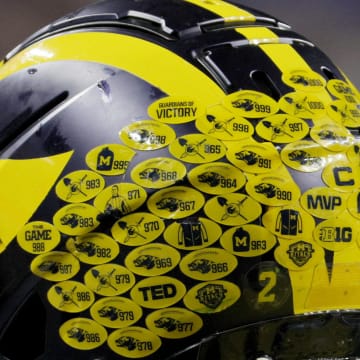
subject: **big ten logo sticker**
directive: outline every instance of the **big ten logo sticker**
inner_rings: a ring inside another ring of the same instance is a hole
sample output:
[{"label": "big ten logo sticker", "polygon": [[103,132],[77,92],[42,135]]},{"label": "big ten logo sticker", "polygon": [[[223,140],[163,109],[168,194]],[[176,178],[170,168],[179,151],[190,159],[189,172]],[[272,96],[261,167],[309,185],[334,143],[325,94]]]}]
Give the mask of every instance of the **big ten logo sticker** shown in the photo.
[{"label": "big ten logo sticker", "polygon": [[141,163],[134,167],[131,172],[131,177],[134,182],[138,184],[147,188],[155,188],[155,189],[167,187],[174,184],[178,181],[183,179],[186,174],[186,168],[183,163],[174,159],[170,158],[160,157],[152,158]]},{"label": "big ten logo sticker", "polygon": [[119,244],[110,237],[104,234],[92,232],[90,233],[73,238],[69,238],[66,243],[66,249],[80,260],[81,262],[94,265],[103,264],[111,261],[116,258],[120,251]]},{"label": "big ten logo sticker", "polygon": [[141,212],[128,215],[121,218],[112,226],[111,231],[113,238],[122,244],[129,246],[140,246],[151,242],[159,237],[165,229],[165,225],[163,221],[158,217],[150,213],[144,213]]},{"label": "big ten logo sticker", "polygon": [[83,284],[79,282],[73,281],[65,281],[57,283],[50,288],[47,293],[47,297],[51,305],[55,308],[61,311],[72,313],[77,313],[85,310],[89,308],[93,303],[95,299],[93,292]]},{"label": "big ten logo sticker", "polygon": [[173,339],[179,339],[188,337],[199,331],[203,327],[203,322],[200,316],[184,308],[173,307],[171,308],[156,310],[149,314],[146,318],[146,326],[154,333],[164,338]]},{"label": "big ten logo sticker", "polygon": [[315,227],[315,221],[313,217],[299,206],[293,205],[290,206],[269,208],[267,212],[262,217],[263,225],[274,234],[282,237],[291,239],[310,238],[312,237],[312,232]]},{"label": "big ten logo sticker", "polygon": [[306,70],[297,70],[287,73],[283,74],[282,78],[283,82],[297,90],[304,91],[314,92],[318,92],[324,90],[326,83],[325,79],[319,74],[315,72]]},{"label": "big ten logo sticker", "polygon": [[309,127],[307,123],[300,118],[293,116],[285,114],[277,114],[266,118],[260,121],[256,127],[256,132],[264,139],[276,143],[289,143],[294,142],[303,138],[307,135],[309,131]]},{"label": "big ten logo sticker", "polygon": [[98,295],[107,296],[115,296],[124,293],[130,289],[135,283],[135,275],[123,266],[117,264],[111,263],[107,263],[109,264],[100,265],[93,267],[86,272],[84,278],[85,284],[93,291]]},{"label": "big ten logo sticker", "polygon": [[270,261],[263,261],[256,264],[249,269],[244,279],[243,296],[246,301],[250,306],[258,311],[269,311],[270,309],[279,308],[285,304],[291,297],[292,289],[287,270],[280,266],[276,262]]},{"label": "big ten logo sticker", "polygon": [[328,103],[327,110],[328,114],[332,119],[346,127],[351,128],[358,128],[360,119],[360,114],[359,105],[346,102],[345,100],[335,100],[329,104]]},{"label": "big ten logo sticker", "polygon": [[176,137],[175,131],[169,126],[165,124],[151,120],[144,120],[132,123],[122,129],[119,134],[121,140],[128,146],[134,149],[139,150],[153,150],[162,148],[170,144]]},{"label": "big ten logo sticker", "polygon": [[103,326],[91,319],[83,318],[75,318],[67,321],[60,326],[59,331],[60,336],[63,341],[68,345],[73,348],[81,350],[92,350],[100,346],[106,342],[107,338],[107,332]]},{"label": "big ten logo sticker", "polygon": [[166,276],[156,276],[140,280],[131,290],[130,295],[133,301],[146,308],[155,309],[165,308],[173,305],[183,298],[186,292],[186,288],[184,284],[178,280],[174,278]]},{"label": "big ten logo sticker", "polygon": [[256,225],[249,224],[238,227],[231,228],[224,232],[220,239],[222,247],[231,253],[241,257],[254,257],[262,255],[271,250],[276,245],[276,237],[268,230],[263,227]]},{"label": "big ten logo sticker", "polygon": [[249,90],[241,90],[227,96],[224,100],[224,105],[230,109],[235,113],[246,118],[261,118],[276,114],[279,108],[277,102],[267,95],[263,93],[255,91]]},{"label": "big ten logo sticker", "polygon": [[282,164],[279,154],[273,145],[269,143],[256,143],[252,140],[245,140],[240,143],[236,142],[227,142],[228,150],[226,154],[227,159],[234,165],[243,171],[256,174],[261,173],[266,173],[276,169]]},{"label": "big ten logo sticker", "polygon": [[126,171],[131,161],[135,154],[135,151],[123,145],[117,144],[105,144],[97,147],[89,151],[86,156],[86,163],[89,167],[91,169],[101,174],[110,176],[124,174]]},{"label": "big ten logo sticker", "polygon": [[190,135],[185,135],[178,138],[169,145],[169,150],[172,155],[178,159],[190,163],[208,163],[216,161],[225,156],[226,148],[224,144],[219,140],[213,137],[201,134],[188,134]]},{"label": "big ten logo sticker", "polygon": [[[303,193],[300,199],[301,206],[309,213],[318,218],[327,219],[338,215],[347,209],[347,200],[350,193],[346,193],[342,192],[326,187],[316,187],[309,189],[304,193]],[[359,209],[360,212],[360,206]]]},{"label": "big ten logo sticker", "polygon": [[243,187],[246,182],[246,178],[242,171],[235,167],[227,163],[219,162],[215,162],[210,164],[204,164],[196,167],[191,170],[188,175],[188,179],[193,186],[202,191],[207,193],[216,195],[221,194],[234,192]]},{"label": "big ten logo sticker", "polygon": [[69,202],[74,203],[85,202],[96,196],[105,186],[105,181],[102,176],[92,171],[84,170],[79,170],[66,175],[57,183],[55,190],[58,197],[63,200]]},{"label": "big ten logo sticker", "polygon": [[251,123],[247,120],[236,114],[221,104],[217,104],[206,109],[206,115],[197,118],[195,123],[198,130],[203,133],[214,137],[221,140],[228,140],[230,141],[242,139],[250,137],[254,133],[254,129]]},{"label": "big ten logo sticker", "polygon": [[136,210],[138,208],[146,201],[147,195],[146,191],[141,186],[131,183],[127,183],[116,183],[111,185],[106,188],[101,192],[97,196],[94,201],[94,206],[101,211],[104,215],[111,215],[118,218]]},{"label": "big ten logo sticker", "polygon": [[352,192],[360,187],[360,171],[358,166],[352,163],[345,161],[340,161],[331,163],[324,168],[322,175],[323,180],[329,187],[341,192]]},{"label": "big ten logo sticker", "polygon": [[207,247],[215,243],[219,238],[222,233],[221,227],[216,223],[206,218],[198,217],[190,217],[188,218],[182,219],[172,223],[168,226],[166,228],[164,232],[164,238],[167,243],[176,248],[184,250],[196,250]]},{"label": "big ten logo sticker", "polygon": [[52,250],[60,243],[61,237],[60,233],[52,224],[45,222],[39,221],[35,221],[27,224],[18,232],[17,237],[17,241],[21,248],[26,251],[33,254],[39,254],[48,252]]},{"label": "big ten logo sticker", "polygon": [[179,262],[181,257],[179,252],[170,246],[163,244],[149,244],[136,248],[127,255],[125,262],[126,267],[136,274],[144,276],[157,276],[165,274],[175,268]]},{"label": "big ten logo sticker", "polygon": [[205,200],[203,194],[196,190],[189,187],[181,186],[174,186],[159,191],[153,194],[148,200],[147,205],[150,211],[156,215],[168,219],[178,219],[193,215],[203,207]]},{"label": "big ten logo sticker", "polygon": [[68,252],[56,251],[51,252],[47,253],[36,256],[32,261],[30,266],[31,272],[41,278],[51,281],[63,281],[68,280],[75,276],[79,272],[80,268],[80,264],[77,258]]}]

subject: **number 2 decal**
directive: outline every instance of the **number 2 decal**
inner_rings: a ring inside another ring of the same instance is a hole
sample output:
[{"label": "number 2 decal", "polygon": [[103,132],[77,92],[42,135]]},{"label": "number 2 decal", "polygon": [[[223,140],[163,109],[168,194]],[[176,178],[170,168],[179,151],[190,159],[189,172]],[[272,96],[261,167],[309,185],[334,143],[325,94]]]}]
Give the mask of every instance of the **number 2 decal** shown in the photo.
[{"label": "number 2 decal", "polygon": [[277,276],[275,272],[273,271],[264,271],[259,273],[259,281],[262,286],[263,284],[263,287],[259,293],[258,296],[258,303],[262,303],[266,302],[267,303],[276,301],[275,300],[275,295],[272,291],[276,285],[277,281]]}]

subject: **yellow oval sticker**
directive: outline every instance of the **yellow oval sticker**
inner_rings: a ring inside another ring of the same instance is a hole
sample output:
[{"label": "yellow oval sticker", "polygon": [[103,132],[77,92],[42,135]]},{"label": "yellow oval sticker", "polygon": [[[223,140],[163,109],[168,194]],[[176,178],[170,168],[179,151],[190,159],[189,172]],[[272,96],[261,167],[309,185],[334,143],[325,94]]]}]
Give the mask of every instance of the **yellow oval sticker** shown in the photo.
[{"label": "yellow oval sticker", "polygon": [[92,171],[86,170],[79,170],[66,175],[57,183],[55,190],[58,197],[63,200],[72,203],[76,203],[85,202],[96,196],[105,186],[105,181],[103,177],[97,173]]},{"label": "yellow oval sticker", "polygon": [[308,92],[316,92],[321,91],[326,87],[326,82],[324,78],[319,74],[313,71],[305,70],[295,70],[288,73],[283,74],[282,79],[284,83],[297,90]]},{"label": "yellow oval sticker", "polygon": [[128,298],[117,296],[112,297],[108,297],[102,298],[95,302],[91,308],[90,307],[90,312],[93,319],[102,325],[109,328],[124,328],[132,325],[138,321],[142,316],[142,311],[141,307]]},{"label": "yellow oval sticker", "polygon": [[249,90],[241,90],[227,96],[224,101],[225,106],[229,107],[232,111],[243,117],[248,118],[261,118],[269,116],[274,114],[278,112],[279,107],[276,101],[267,95],[263,93],[257,91]]},{"label": "yellow oval sticker", "polygon": [[178,138],[169,145],[169,150],[172,155],[178,159],[190,163],[210,163],[216,161],[225,156],[226,152],[226,148],[224,144],[219,140],[213,137],[201,134],[188,134]]},{"label": "yellow oval sticker", "polygon": [[123,174],[125,173],[131,161],[135,154],[135,151],[123,145],[119,144],[105,144],[97,147],[89,151],[86,157],[86,163],[89,167],[91,169],[101,174],[111,176]]},{"label": "yellow oval sticker", "polygon": [[137,213],[130,214],[121,218],[115,223],[111,229],[112,236],[116,240],[122,244],[129,246],[140,246],[149,243],[156,239],[161,235],[165,228],[165,224],[161,219],[154,215],[150,213],[141,212]]},{"label": "yellow oval sticker", "polygon": [[136,248],[129,253],[125,259],[125,265],[134,273],[143,276],[157,276],[162,275],[174,269],[180,261],[181,256],[179,252],[170,246],[159,243],[154,244],[150,244],[139,247]]},{"label": "yellow oval sticker", "polygon": [[355,128],[359,127],[360,121],[360,111],[358,103],[356,104],[348,104],[345,100],[339,99],[341,100],[336,100],[330,103],[327,108],[327,112],[330,117],[334,120],[346,127],[351,128]]},{"label": "yellow oval sticker", "polygon": [[124,293],[130,289],[135,283],[135,276],[127,269],[123,266],[116,264],[108,264],[100,265],[93,267],[86,272],[84,276],[84,280],[86,285],[93,291],[98,295],[107,296],[115,296]]},{"label": "yellow oval sticker", "polygon": [[203,322],[200,316],[184,308],[174,307],[170,308],[157,310],[149,314],[146,318],[146,326],[153,332],[162,338],[175,339],[180,339],[188,337],[199,331],[203,327]]},{"label": "yellow oval sticker", "polygon": [[329,187],[341,192],[351,192],[355,190],[360,188],[360,170],[358,165],[350,162],[344,161],[334,161],[325,167],[322,173],[322,179]]},{"label": "yellow oval sticker", "polygon": [[116,258],[120,251],[118,243],[116,242],[110,237],[102,233],[91,232],[87,234],[79,236],[75,238],[69,238],[66,243],[66,247],[68,251],[78,258],[82,262],[88,264],[97,265],[107,263],[111,261]]},{"label": "yellow oval sticker", "polygon": [[56,251],[51,252],[39,255],[32,260],[30,268],[33,274],[37,276],[46,280],[58,282],[68,280],[75,276],[79,272],[80,268],[80,264],[77,258],[68,252]]},{"label": "yellow oval sticker", "polygon": [[241,293],[240,288],[234,284],[230,282],[222,280],[213,280],[215,281],[202,282],[196,285],[189,290],[183,300],[186,307],[191,310],[200,313],[209,314],[221,312],[233,305],[240,297]]},{"label": "yellow oval sticker", "polygon": [[140,121],[134,122],[123,128],[122,129],[119,134],[121,140],[128,146],[134,149],[139,150],[154,150],[159,149],[165,147],[171,143],[176,137],[175,131],[169,126],[165,124],[152,120],[144,120]]},{"label": "yellow oval sticker", "polygon": [[188,178],[190,182],[194,187],[203,192],[216,195],[234,192],[243,187],[246,182],[246,177],[239,169],[227,163],[221,162],[215,162],[210,164],[203,164],[196,167],[191,170],[188,175]]},{"label": "yellow oval sticker", "polygon": [[40,254],[48,252],[52,250],[60,243],[61,237],[60,232],[51,224],[47,222],[39,221],[35,221],[27,224],[18,232],[17,237],[17,241],[20,247],[24,250],[29,253],[36,254]]},{"label": "yellow oval sticker", "polygon": [[183,179],[186,174],[186,169],[185,165],[181,162],[171,158],[161,157],[153,158],[140,163],[132,169],[131,173],[131,177],[133,181],[141,186],[148,188],[152,188],[157,189],[167,187],[174,184],[178,181]]},{"label": "yellow oval sticker", "polygon": [[95,299],[93,292],[89,289],[83,284],[79,282],[73,281],[66,281],[57,283],[50,288],[47,293],[47,297],[51,305],[58,310],[65,312],[72,313],[77,313],[85,310],[89,308],[93,303]]},{"label": "yellow oval sticker", "polygon": [[169,96],[158,100],[151,104],[148,109],[148,115],[152,118],[159,121],[164,123],[175,124],[180,124],[189,122],[194,120],[202,114],[203,114],[205,110],[204,106],[200,104],[198,100],[188,97],[184,96]]},{"label": "yellow oval sticker", "polygon": [[174,186],[169,188],[163,189],[153,194],[148,200],[147,205],[151,212],[160,217],[167,219],[178,219],[190,216],[194,214],[201,209],[205,201],[203,194],[196,190],[189,187],[181,186]]},{"label": "yellow oval sticker", "polygon": [[166,227],[164,234],[165,241],[172,246],[182,250],[198,250],[209,246],[213,244],[218,240],[222,233],[221,227],[216,223],[206,218],[198,217],[190,217],[174,222]]},{"label": "yellow oval sticker", "polygon": [[100,224],[98,220],[99,212],[96,208],[88,204],[70,204],[65,206],[56,212],[53,218],[53,222],[57,229],[61,231],[62,233],[73,236],[85,234],[93,230]]},{"label": "yellow oval sticker", "polygon": [[135,359],[142,358],[149,356],[157,351],[161,346],[161,339],[155,334],[149,330],[144,328],[134,326],[116,330],[109,335],[108,340],[108,345],[112,351],[119,355],[123,357]]},{"label": "yellow oval sticker", "polygon": [[207,201],[204,208],[205,214],[211,219],[221,224],[231,226],[243,225],[257,219],[261,215],[262,209],[261,205],[255,200],[245,194],[237,193],[233,193],[214,197]]},{"label": "yellow oval sticker", "polygon": [[330,79],[327,84],[327,88],[331,94],[340,99],[346,100],[345,101],[349,104],[351,104],[355,105],[359,103],[359,93],[349,84],[339,79]]},{"label": "yellow oval sticker", "polygon": [[204,281],[215,280],[220,279],[230,274],[237,266],[237,258],[229,253],[229,252],[219,248],[207,248],[194,251],[183,257],[180,263],[180,268],[183,273],[192,279]]},{"label": "yellow oval sticker", "polygon": [[157,309],[169,307],[173,305],[182,299],[186,292],[186,288],[184,284],[175,278],[164,276],[156,276],[154,277],[146,278],[136,283],[136,284],[131,290],[130,295],[133,301],[134,301],[141,306],[152,309]]},{"label": "yellow oval sticker", "polygon": [[[357,219],[360,219],[360,192],[359,190],[355,190],[357,191],[352,192],[350,196],[348,197],[347,206],[348,209],[352,216],[353,216]],[[341,193],[344,195],[348,195],[345,193],[345,194]],[[336,214],[333,215],[336,216]]]},{"label": "yellow oval sticker", "polygon": [[92,350],[99,347],[106,342],[107,338],[107,332],[104,327],[99,324],[92,319],[84,318],[73,318],[63,323],[59,329],[59,333],[62,340],[69,346],[76,349],[81,350]]}]

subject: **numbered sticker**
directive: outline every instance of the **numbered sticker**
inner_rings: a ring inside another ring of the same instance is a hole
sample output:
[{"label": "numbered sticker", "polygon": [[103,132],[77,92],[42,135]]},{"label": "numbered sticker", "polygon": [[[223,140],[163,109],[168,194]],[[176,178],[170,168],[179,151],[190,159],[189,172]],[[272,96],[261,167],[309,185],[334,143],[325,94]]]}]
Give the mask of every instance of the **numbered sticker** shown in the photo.
[{"label": "numbered sticker", "polygon": [[344,100],[340,99],[341,100],[336,100],[330,103],[327,108],[327,112],[330,117],[334,120],[346,127],[351,128],[355,128],[359,127],[360,121],[360,110],[358,104],[350,104]]},{"label": "numbered sticker", "polygon": [[305,70],[295,70],[288,73],[283,74],[282,79],[284,83],[297,90],[308,92],[318,92],[323,90],[326,86],[326,82],[324,78],[319,74],[313,71]]},{"label": "numbered sticker", "polygon": [[339,79],[331,79],[327,84],[327,88],[332,95],[347,102],[350,105],[358,105],[360,101],[359,98],[359,93],[349,84]]}]

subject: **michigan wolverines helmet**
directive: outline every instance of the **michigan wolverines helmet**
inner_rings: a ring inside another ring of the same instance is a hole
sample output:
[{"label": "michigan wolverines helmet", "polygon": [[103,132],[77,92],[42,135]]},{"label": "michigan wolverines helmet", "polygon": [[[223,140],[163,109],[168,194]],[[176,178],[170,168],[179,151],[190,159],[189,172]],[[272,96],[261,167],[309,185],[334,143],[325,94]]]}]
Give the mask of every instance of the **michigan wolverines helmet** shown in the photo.
[{"label": "michigan wolverines helmet", "polygon": [[360,140],[360,94],[346,77],[311,41],[292,31],[289,25],[262,12],[241,6],[241,1],[203,0],[103,0],[71,13],[36,32],[8,54],[0,64],[0,360],[89,360],[142,359],[157,360],[354,359],[360,356]]}]

